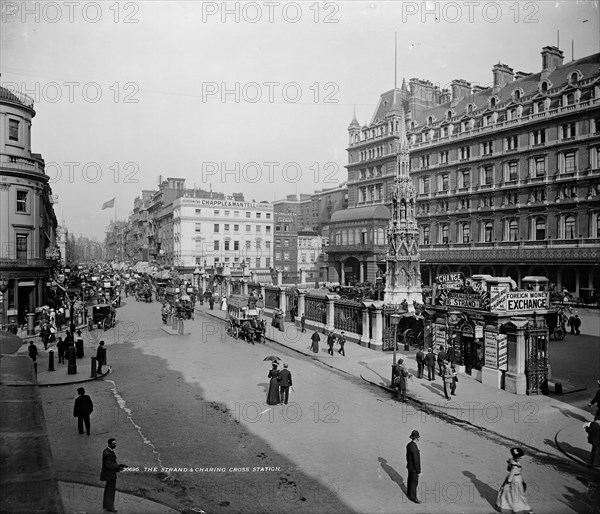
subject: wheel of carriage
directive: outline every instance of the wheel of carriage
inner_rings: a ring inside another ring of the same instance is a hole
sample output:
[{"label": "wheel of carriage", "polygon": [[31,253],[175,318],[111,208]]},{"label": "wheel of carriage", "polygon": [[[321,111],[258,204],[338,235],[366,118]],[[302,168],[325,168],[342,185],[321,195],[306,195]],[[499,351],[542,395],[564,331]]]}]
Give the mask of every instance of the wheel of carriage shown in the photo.
[{"label": "wheel of carriage", "polygon": [[232,329],[232,334],[235,339],[238,339],[239,335],[239,328],[237,326],[233,326]]},{"label": "wheel of carriage", "polygon": [[103,330],[107,330],[111,326],[109,318],[108,317],[104,319],[103,324]]},{"label": "wheel of carriage", "polygon": [[404,343],[410,345],[415,345],[416,343],[416,335],[412,329],[408,329],[403,332]]}]

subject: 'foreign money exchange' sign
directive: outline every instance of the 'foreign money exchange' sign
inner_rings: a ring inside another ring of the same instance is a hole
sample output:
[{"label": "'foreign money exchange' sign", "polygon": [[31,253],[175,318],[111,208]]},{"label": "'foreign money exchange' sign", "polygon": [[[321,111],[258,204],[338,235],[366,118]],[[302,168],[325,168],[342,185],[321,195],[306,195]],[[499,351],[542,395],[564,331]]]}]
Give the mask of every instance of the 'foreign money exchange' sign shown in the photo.
[{"label": "'foreign money exchange' sign", "polygon": [[545,291],[509,291],[506,296],[506,311],[522,311],[548,309],[549,307],[549,294]]}]

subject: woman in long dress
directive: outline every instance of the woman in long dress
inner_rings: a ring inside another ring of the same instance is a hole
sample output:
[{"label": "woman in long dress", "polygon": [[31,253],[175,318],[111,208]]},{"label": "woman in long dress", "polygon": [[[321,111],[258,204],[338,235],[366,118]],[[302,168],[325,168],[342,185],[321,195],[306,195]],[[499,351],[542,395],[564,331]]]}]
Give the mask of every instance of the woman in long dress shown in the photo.
[{"label": "woman in long dress", "polygon": [[515,447],[510,450],[512,458],[507,461],[508,465],[507,469],[509,473],[505,479],[498,493],[495,506],[496,510],[502,513],[515,514],[530,514],[532,510],[527,501],[525,494],[525,483],[522,477],[522,469],[520,460],[524,454],[522,448]]},{"label": "woman in long dress", "polygon": [[268,374],[268,378],[270,379],[268,392],[267,397],[267,404],[272,405],[277,405],[280,403],[279,386],[279,376],[280,372],[277,368],[278,364],[277,362],[273,362],[272,367]]}]

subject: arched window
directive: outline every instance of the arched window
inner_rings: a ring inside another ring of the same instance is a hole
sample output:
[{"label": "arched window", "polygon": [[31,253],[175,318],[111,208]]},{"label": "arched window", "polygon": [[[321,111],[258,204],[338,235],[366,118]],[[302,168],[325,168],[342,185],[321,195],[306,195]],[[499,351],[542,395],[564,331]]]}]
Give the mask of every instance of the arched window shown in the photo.
[{"label": "arched window", "polygon": [[493,242],[493,223],[491,222],[486,222],[484,228],[484,241],[487,242]]},{"label": "arched window", "polygon": [[521,98],[521,91],[517,89],[517,90],[514,91],[514,99],[515,101],[519,101]]},{"label": "arched window", "polygon": [[449,227],[447,224],[443,224],[441,228],[442,243],[444,244],[448,244],[449,242]]},{"label": "arched window", "polygon": [[516,220],[512,220],[509,222],[508,233],[508,240],[511,241],[517,241],[518,239],[518,223]]},{"label": "arched window", "polygon": [[431,116],[429,116],[427,121],[428,125],[432,125],[433,123],[433,117]]},{"label": "arched window", "polygon": [[537,104],[537,112],[540,113],[545,111],[545,102],[543,101],[539,101]]},{"label": "arched window", "polygon": [[543,81],[541,84],[541,92],[545,94],[546,93],[548,92],[548,88],[549,86],[547,81]]},{"label": "arched window", "polygon": [[496,98],[494,97],[493,96],[490,100],[490,106],[493,110],[496,106]]},{"label": "arched window", "polygon": [[448,110],[446,114],[446,117],[448,120],[452,118],[452,111],[450,110]]},{"label": "arched window", "polygon": [[467,107],[467,112],[468,114],[472,114],[473,112],[473,104],[469,104]]},{"label": "arched window", "polygon": [[545,240],[546,238],[546,226],[545,219],[541,217],[537,217],[535,221],[535,240]]},{"label": "arched window", "polygon": [[576,239],[576,229],[575,216],[570,215],[565,218],[564,225],[564,239]]},{"label": "arched window", "polygon": [[567,99],[567,105],[571,105],[575,103],[575,96],[573,93],[569,93],[567,96],[566,101]]},{"label": "arched window", "polygon": [[[430,240],[430,227],[428,226],[424,226],[422,232],[422,244],[427,245],[429,244]],[[600,224],[600,220],[599,218],[599,222]],[[600,219],[600,214],[599,217]],[[599,230],[600,232],[600,227]]]},{"label": "arched window", "polygon": [[470,241],[470,225],[466,223],[462,225],[462,242],[465,243],[469,243]]},{"label": "arched window", "polygon": [[578,82],[578,76],[577,72],[573,72],[570,76],[569,78],[569,82],[570,84],[574,84]]}]

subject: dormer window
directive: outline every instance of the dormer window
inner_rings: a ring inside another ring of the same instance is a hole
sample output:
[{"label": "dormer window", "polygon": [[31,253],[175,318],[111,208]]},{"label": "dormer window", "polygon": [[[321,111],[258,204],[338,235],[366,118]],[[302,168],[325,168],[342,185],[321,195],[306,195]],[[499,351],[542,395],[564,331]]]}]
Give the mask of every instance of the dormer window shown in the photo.
[{"label": "dormer window", "polygon": [[569,83],[571,84],[575,84],[578,82],[579,78],[578,74],[577,72],[573,72],[569,77]]},{"label": "dormer window", "polygon": [[518,89],[513,92],[513,97],[515,101],[519,101],[521,99],[522,95],[521,91]]},{"label": "dormer window", "polygon": [[543,81],[541,84],[541,86],[540,91],[545,94],[548,92],[549,85],[547,81]]},{"label": "dormer window", "polygon": [[497,104],[497,99],[495,97],[491,97],[490,100],[489,104],[491,109],[495,109]]},{"label": "dormer window", "polygon": [[473,104],[469,104],[467,107],[467,112],[469,115],[473,113]]},{"label": "dormer window", "polygon": [[446,117],[449,121],[452,117],[452,111],[450,110],[448,110],[446,114]]},{"label": "dormer window", "polygon": [[410,129],[413,130],[415,129],[415,123],[413,120],[410,124]]},{"label": "dormer window", "polygon": [[429,116],[427,120],[428,125],[432,125],[433,123],[433,117],[431,116]]}]

